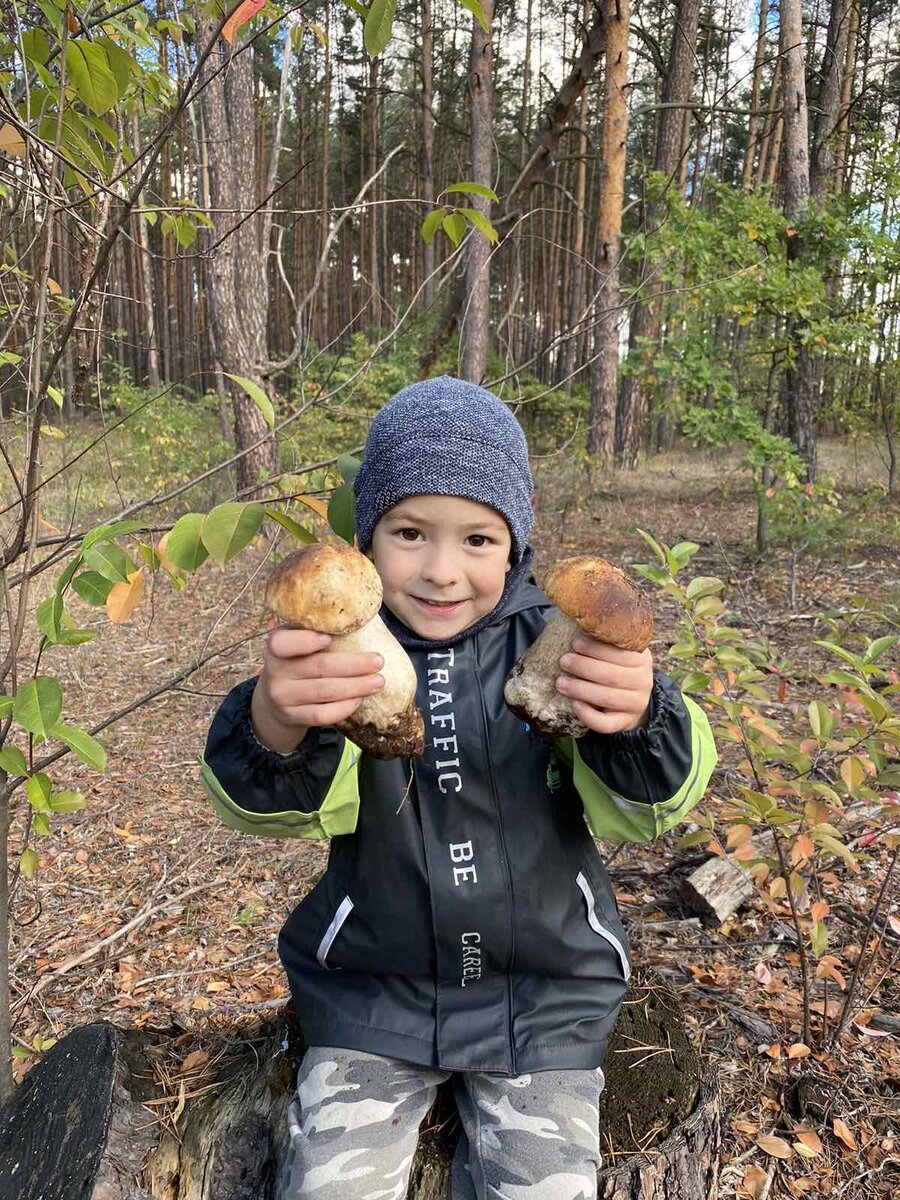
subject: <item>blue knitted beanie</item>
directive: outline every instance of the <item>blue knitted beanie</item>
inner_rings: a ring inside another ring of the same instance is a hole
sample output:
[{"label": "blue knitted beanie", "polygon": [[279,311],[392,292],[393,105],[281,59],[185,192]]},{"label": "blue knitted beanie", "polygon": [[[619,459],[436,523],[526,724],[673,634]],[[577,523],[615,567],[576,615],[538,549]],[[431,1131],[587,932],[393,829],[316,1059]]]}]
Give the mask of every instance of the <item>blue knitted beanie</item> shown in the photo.
[{"label": "blue knitted beanie", "polygon": [[354,482],[356,533],[360,550],[368,548],[376,522],[399,501],[415,495],[434,494],[466,498],[489,506],[501,513],[510,528],[514,562],[521,561],[533,523],[532,495],[533,482],[529,466],[527,441],[517,419],[500,399],[479,386],[446,375],[413,384],[394,395],[375,417],[369,430],[361,466]]}]

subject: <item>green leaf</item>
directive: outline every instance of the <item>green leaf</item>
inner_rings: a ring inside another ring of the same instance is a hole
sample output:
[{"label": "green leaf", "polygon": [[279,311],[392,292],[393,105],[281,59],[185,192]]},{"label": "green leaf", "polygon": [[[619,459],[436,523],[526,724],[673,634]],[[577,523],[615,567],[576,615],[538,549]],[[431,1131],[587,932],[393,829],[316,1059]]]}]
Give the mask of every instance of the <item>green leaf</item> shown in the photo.
[{"label": "green leaf", "polygon": [[6,745],[0,749],[0,770],[4,770],[9,774],[24,774],[28,772],[27,761],[21,750],[14,746]]},{"label": "green leaf", "polygon": [[687,692],[697,692],[704,691],[709,685],[711,681],[711,676],[705,673],[696,671],[687,673],[679,682],[682,691]]},{"label": "green leaf", "polygon": [[47,738],[50,729],[59,719],[62,711],[63,701],[62,690],[58,681],[50,676],[39,676],[24,684],[18,691],[13,699],[13,716],[21,728],[39,738]]},{"label": "green leaf", "polygon": [[329,525],[336,534],[351,545],[353,545],[355,529],[354,524],[354,499],[352,490],[346,484],[334,490],[329,500],[327,513]]},{"label": "green leaf", "polygon": [[113,540],[117,537],[147,528],[147,522],[131,519],[98,526],[86,534],[82,541],[82,551],[88,550],[95,544]]},{"label": "green leaf", "polygon": [[101,771],[105,769],[106,763],[106,752],[102,745],[88,733],[80,728],[68,725],[62,722],[57,722],[50,731],[51,736],[63,741],[77,756],[85,764]]},{"label": "green leaf", "polygon": [[47,63],[50,53],[50,49],[48,39],[42,29],[36,27],[22,31],[21,36],[22,47],[25,58],[34,65],[43,65]]},{"label": "green leaf", "polygon": [[467,225],[466,218],[460,213],[455,211],[444,216],[442,220],[442,226],[445,232],[455,246],[459,245],[466,231]]},{"label": "green leaf", "polygon": [[65,790],[53,794],[50,799],[51,812],[59,814],[71,813],[83,810],[85,806],[85,801],[82,793],[74,790]]},{"label": "green leaf", "polygon": [[58,593],[53,593],[38,605],[35,618],[39,628],[49,643],[58,643],[60,630],[60,623],[63,613],[63,599]]},{"label": "green leaf", "polygon": [[481,5],[478,0],[458,0],[462,7],[473,14],[483,29],[486,33],[490,33],[490,27],[486,19]]},{"label": "green leaf", "polygon": [[0,718],[3,718],[7,716],[13,711],[14,705],[14,698],[6,695],[0,695]]},{"label": "green leaf", "polygon": [[827,927],[823,921],[817,921],[811,925],[809,934],[810,938],[810,943],[814,956],[818,958],[823,954],[827,948],[828,942],[828,932]]},{"label": "green leaf", "polygon": [[499,236],[488,218],[478,210],[467,207],[459,210],[466,219],[481,232],[485,235],[489,242],[494,243],[498,241]]},{"label": "green leaf", "polygon": [[689,541],[684,541],[677,544],[671,548],[671,553],[681,567],[686,565],[690,559],[698,552],[700,548],[699,544]]},{"label": "green leaf", "polygon": [[444,215],[444,208],[434,208],[428,213],[423,222],[421,230],[423,239],[427,245],[432,243],[438,229],[441,225]]},{"label": "green leaf", "polygon": [[83,558],[86,565],[92,568],[104,578],[113,582],[128,582],[129,574],[137,569],[133,560],[115,542],[101,542],[92,546],[84,552]]},{"label": "green leaf", "polygon": [[862,657],[854,654],[842,647],[832,642],[824,640],[814,639],[814,644],[821,646],[850,664],[855,667],[858,671],[862,672],[863,662]]},{"label": "green leaf", "polygon": [[377,57],[386,47],[390,39],[396,7],[396,0],[372,0],[364,22],[364,45],[371,59]]},{"label": "green leaf", "polygon": [[639,528],[637,530],[639,535],[645,542],[664,566],[667,564],[667,557],[665,552],[657,541],[646,531]]},{"label": "green leaf", "polygon": [[103,48],[96,44],[82,39],[72,39],[66,43],[66,66],[68,78],[82,102],[97,115],[101,115],[113,107],[119,96],[119,87]]},{"label": "green leaf", "polygon": [[822,742],[829,737],[834,727],[834,718],[829,708],[822,701],[814,700],[808,704],[808,715],[813,734]]},{"label": "green leaf", "polygon": [[38,864],[38,854],[31,848],[27,848],[22,852],[19,862],[21,875],[27,879],[33,879],[36,873]]},{"label": "green leaf", "polygon": [[476,182],[468,181],[464,181],[448,185],[441,194],[454,193],[460,193],[477,196],[488,199],[495,203],[498,202],[498,197],[494,190],[488,186]]},{"label": "green leaf", "polygon": [[[213,509],[204,519],[201,529],[201,536],[204,544],[212,556],[220,565],[224,565],[252,541],[259,529],[265,514],[264,506],[253,503],[243,504],[235,502],[228,502]],[[171,534],[167,549],[171,558]]]},{"label": "green leaf", "polygon": [[311,544],[318,540],[315,535],[298,522],[294,520],[289,516],[272,507],[266,507],[265,511],[268,517],[273,520],[288,532],[299,542],[303,544]]},{"label": "green leaf", "polygon": [[871,663],[877,661],[885,652],[900,641],[900,635],[888,635],[873,640],[867,649],[864,656],[864,662]]},{"label": "green leaf", "polygon": [[38,812],[33,812],[32,817],[32,830],[35,836],[48,836],[51,832],[51,827],[48,813]]},{"label": "green leaf", "polygon": [[137,62],[125,49],[108,37],[96,37],[95,44],[101,47],[106,57],[108,67],[115,80],[120,97],[125,92],[132,78],[139,70]]},{"label": "green leaf", "polygon": [[241,387],[261,412],[270,430],[275,426],[275,414],[273,404],[261,386],[242,376],[229,373],[224,373]]},{"label": "green leaf", "polygon": [[361,466],[361,460],[350,454],[344,454],[339,456],[337,464],[339,472],[345,484],[352,486]]},{"label": "green leaf", "polygon": [[56,387],[48,384],[46,388],[47,394],[54,403],[59,409],[62,409],[64,401],[63,393]]},{"label": "green leaf", "polygon": [[166,555],[177,567],[187,571],[194,571],[208,558],[209,552],[202,541],[202,529],[205,518],[203,514],[189,512],[177,520],[170,533],[166,545]]},{"label": "green leaf", "polygon": [[52,785],[50,777],[43,773],[37,773],[26,780],[26,796],[29,803],[36,811],[50,812],[50,800]]},{"label": "green leaf", "polygon": [[722,580],[715,577],[697,576],[688,582],[685,592],[686,597],[690,600],[695,600],[701,597],[717,593],[724,589],[724,584]]},{"label": "green leaf", "polygon": [[80,567],[82,562],[80,552],[66,568],[59,577],[56,584],[56,591],[61,597],[71,582],[73,577]]},{"label": "green leaf", "polygon": [[85,571],[72,580],[72,587],[78,596],[87,603],[96,606],[104,606],[114,583],[95,571]]}]

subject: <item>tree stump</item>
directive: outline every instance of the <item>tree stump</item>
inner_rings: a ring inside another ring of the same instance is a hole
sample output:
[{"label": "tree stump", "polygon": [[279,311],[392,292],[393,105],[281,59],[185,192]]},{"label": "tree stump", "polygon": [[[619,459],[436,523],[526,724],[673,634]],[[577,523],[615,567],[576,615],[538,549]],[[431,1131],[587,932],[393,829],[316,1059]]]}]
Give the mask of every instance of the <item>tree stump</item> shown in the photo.
[{"label": "tree stump", "polygon": [[[282,1013],[245,1031],[223,1026],[195,1032],[121,1031],[103,1022],[82,1027],[60,1041],[30,1073],[0,1112],[0,1196],[26,1200],[278,1200],[278,1179],[286,1148],[286,1109],[303,1045],[288,1014]],[[684,1032],[674,994],[656,982],[639,980],[632,988],[611,1041],[606,1066],[607,1087],[601,1099],[601,1147],[605,1158],[598,1182],[600,1200],[715,1200],[717,1195],[719,1136],[718,1100],[713,1078],[701,1075],[699,1061]],[[450,1159],[458,1128],[451,1092],[445,1087],[425,1124],[411,1174],[408,1200],[449,1200]]]}]

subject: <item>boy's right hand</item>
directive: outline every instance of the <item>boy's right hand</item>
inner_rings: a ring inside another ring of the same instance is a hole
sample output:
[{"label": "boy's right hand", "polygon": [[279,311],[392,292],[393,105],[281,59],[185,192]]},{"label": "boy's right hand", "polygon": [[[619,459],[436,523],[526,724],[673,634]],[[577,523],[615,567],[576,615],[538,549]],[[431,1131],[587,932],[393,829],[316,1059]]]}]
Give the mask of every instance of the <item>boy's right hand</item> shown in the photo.
[{"label": "boy's right hand", "polygon": [[384,678],[377,673],[383,665],[382,656],[375,654],[328,651],[333,638],[310,630],[279,628],[269,633],[264,653],[264,664],[251,701],[251,720],[257,737],[263,744],[280,753],[289,753],[302,742],[309,727],[335,724],[349,717],[364,699],[384,687]]}]

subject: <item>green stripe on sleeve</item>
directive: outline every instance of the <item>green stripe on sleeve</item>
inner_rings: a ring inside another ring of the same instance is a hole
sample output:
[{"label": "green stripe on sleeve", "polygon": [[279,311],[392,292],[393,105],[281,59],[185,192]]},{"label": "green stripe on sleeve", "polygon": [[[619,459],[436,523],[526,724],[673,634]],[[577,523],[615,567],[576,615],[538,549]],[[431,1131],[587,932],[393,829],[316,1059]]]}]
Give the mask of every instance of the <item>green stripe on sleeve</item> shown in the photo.
[{"label": "green stripe on sleeve", "polygon": [[359,806],[357,767],[362,752],[346,738],[342,755],[331,784],[319,810],[310,813],[294,810],[271,813],[258,813],[243,809],[226,793],[207,762],[201,758],[201,781],[219,817],[231,828],[241,832],[270,837],[320,839],[352,833],[356,830]]}]

